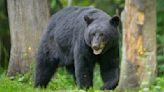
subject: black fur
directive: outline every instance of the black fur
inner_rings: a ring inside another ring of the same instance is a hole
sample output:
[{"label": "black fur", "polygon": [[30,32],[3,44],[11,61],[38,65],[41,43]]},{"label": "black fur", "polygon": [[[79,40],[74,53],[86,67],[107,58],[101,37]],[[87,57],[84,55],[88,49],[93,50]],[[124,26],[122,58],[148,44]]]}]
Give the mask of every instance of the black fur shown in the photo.
[{"label": "black fur", "polygon": [[[101,74],[104,85],[101,89],[114,89],[117,85],[119,78],[119,55],[118,36],[118,32],[116,26],[116,25],[119,20],[115,19],[112,20],[112,17],[111,17],[102,11],[101,10],[89,7],[67,7],[53,15],[50,21],[46,31],[42,39],[40,46],[38,50],[36,68],[35,83],[35,87],[41,86],[42,87],[46,87],[48,84],[51,78],[56,71],[59,66],[65,66],[68,72],[73,75],[76,82],[81,88],[88,88],[92,86],[93,84],[92,79],[93,81],[93,70],[96,62],[100,65]],[[100,43],[103,41],[105,46],[101,54],[97,55],[96,56],[93,52],[92,46],[93,40],[94,38],[95,43]],[[99,38],[95,38],[94,34],[92,37],[92,32],[94,32],[99,35],[100,33],[104,33],[102,37],[96,36]],[[116,23],[112,25],[111,23]],[[96,39],[101,38],[98,40]],[[85,17],[88,16],[90,17]]]}]

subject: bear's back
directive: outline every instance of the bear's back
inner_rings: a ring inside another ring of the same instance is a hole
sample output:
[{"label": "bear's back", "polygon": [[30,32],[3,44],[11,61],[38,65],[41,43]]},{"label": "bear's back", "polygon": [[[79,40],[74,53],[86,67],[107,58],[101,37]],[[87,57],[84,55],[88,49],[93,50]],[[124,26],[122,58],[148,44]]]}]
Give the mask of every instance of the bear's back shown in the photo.
[{"label": "bear's back", "polygon": [[[67,35],[68,30],[69,32],[76,31],[84,30],[84,27],[85,29],[87,25],[85,21],[84,22],[84,17],[85,15],[89,15],[93,17],[91,18],[97,19],[102,17],[102,18],[106,17],[110,17],[107,14],[100,10],[92,7],[84,7],[74,6],[70,6],[72,7],[67,7],[61,10],[54,14],[51,18],[48,26],[48,30],[54,30],[57,35],[61,33],[62,30],[63,35],[65,31]],[[59,31],[60,33],[58,33]]]},{"label": "bear's back", "polygon": [[[54,38],[55,41],[58,45],[62,51],[63,53],[67,54],[71,54],[73,50],[75,44],[78,38],[79,40],[83,39],[85,29],[87,26],[86,22],[84,20],[84,16],[87,15],[92,16],[95,20],[98,19],[103,18],[107,18],[111,17],[107,15],[107,14],[100,10],[92,7],[84,7],[70,6],[72,7],[67,7],[54,14],[51,18],[49,23],[48,26],[46,34]],[[44,36],[46,37],[48,36]],[[44,38],[46,39],[48,38]]]}]

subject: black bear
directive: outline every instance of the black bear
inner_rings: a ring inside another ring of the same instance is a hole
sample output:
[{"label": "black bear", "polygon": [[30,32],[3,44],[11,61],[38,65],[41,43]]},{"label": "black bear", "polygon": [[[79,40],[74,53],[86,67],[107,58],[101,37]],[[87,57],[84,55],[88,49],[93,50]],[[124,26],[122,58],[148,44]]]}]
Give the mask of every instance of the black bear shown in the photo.
[{"label": "black bear", "polygon": [[68,72],[72,74],[77,84],[81,88],[87,89],[93,86],[93,74],[95,63],[100,65],[100,72],[104,85],[100,88],[103,90],[109,89],[113,89],[117,86],[119,79],[119,44],[118,42],[119,38],[119,34],[117,28],[119,24],[120,20],[118,16],[111,17],[101,10],[91,7],[82,7],[75,6],[71,7],[67,7],[53,15],[49,23],[46,31],[42,38],[41,43],[38,50],[37,57],[36,67],[35,82],[35,87],[46,87],[51,79],[53,75],[56,71],[59,66],[64,66]]}]

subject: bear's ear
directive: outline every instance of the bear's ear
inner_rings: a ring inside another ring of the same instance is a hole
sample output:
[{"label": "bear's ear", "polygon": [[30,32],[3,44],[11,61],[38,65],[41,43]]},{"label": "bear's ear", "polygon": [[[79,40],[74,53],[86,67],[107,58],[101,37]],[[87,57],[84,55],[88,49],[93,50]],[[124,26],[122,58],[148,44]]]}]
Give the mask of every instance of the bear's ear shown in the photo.
[{"label": "bear's ear", "polygon": [[110,21],[110,24],[116,27],[118,26],[120,22],[120,18],[118,16],[114,16],[110,19],[109,23]]},{"label": "bear's ear", "polygon": [[84,19],[87,24],[88,25],[92,23],[93,22],[93,18],[89,17],[91,16],[86,15],[85,14]]}]

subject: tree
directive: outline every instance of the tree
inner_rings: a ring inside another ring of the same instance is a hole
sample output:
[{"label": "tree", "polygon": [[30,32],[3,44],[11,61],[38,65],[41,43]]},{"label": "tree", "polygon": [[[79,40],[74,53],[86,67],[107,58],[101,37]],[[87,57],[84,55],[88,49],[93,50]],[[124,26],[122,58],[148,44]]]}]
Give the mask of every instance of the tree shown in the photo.
[{"label": "tree", "polygon": [[149,86],[156,75],[156,1],[154,0],[126,0],[125,3],[124,11],[122,13],[123,33],[123,41],[122,54],[121,71],[120,80],[118,88],[121,92],[125,89],[127,88],[138,87],[149,87]]},{"label": "tree", "polygon": [[18,73],[23,73],[29,70],[29,68],[31,65],[35,60],[35,54],[38,47],[38,43],[40,39],[41,35],[47,24],[47,20],[49,19],[49,12],[48,1],[46,0],[7,0],[8,8],[9,19],[11,38],[11,48],[9,65],[8,70],[8,74],[9,76],[13,76]]}]

